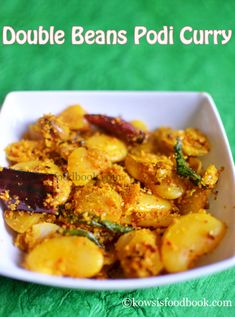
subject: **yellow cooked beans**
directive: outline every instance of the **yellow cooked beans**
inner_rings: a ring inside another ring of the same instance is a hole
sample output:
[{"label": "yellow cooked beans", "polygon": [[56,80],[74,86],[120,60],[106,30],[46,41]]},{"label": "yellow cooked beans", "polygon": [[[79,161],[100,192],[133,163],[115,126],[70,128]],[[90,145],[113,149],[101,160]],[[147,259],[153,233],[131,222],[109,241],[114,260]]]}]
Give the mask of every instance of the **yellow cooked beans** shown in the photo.
[{"label": "yellow cooked beans", "polygon": [[168,272],[177,272],[189,269],[197,258],[209,252],[215,248],[221,240],[225,233],[225,226],[222,222],[208,214],[202,212],[200,213],[188,214],[177,219],[174,224],[170,225],[163,236],[161,252],[164,266]]},{"label": "yellow cooked beans", "polygon": [[85,130],[89,129],[89,125],[87,121],[85,120],[84,115],[86,113],[84,109],[79,105],[74,105],[65,109],[58,117],[69,126],[70,129],[75,130]]},{"label": "yellow cooked beans", "polygon": [[26,231],[33,225],[39,222],[40,220],[43,216],[42,214],[34,213],[34,214],[21,211],[5,211],[4,216],[6,222],[9,227],[15,231],[19,233],[22,233]]},{"label": "yellow cooked beans", "polygon": [[16,242],[17,245],[21,247],[23,246],[22,250],[27,250],[31,249],[41,242],[46,238],[50,237],[51,236],[59,230],[60,228],[59,226],[53,223],[45,222],[39,222],[39,223],[32,225],[32,227],[27,230],[23,235],[19,235],[19,237],[17,241]]},{"label": "yellow cooked beans", "polygon": [[174,174],[173,176],[173,167],[167,158],[168,157],[146,156],[142,156],[128,155],[125,161],[125,165],[127,169],[131,176],[138,180],[142,182],[151,189],[153,193],[162,197],[166,199],[176,199],[180,197],[184,193],[184,189],[181,183],[179,178],[178,180]]},{"label": "yellow cooked beans", "polygon": [[75,211],[79,213],[83,213],[84,211],[88,211],[95,214],[99,216],[103,219],[111,220],[112,221],[119,222],[122,212],[122,207],[123,201],[121,195],[117,193],[114,189],[107,184],[106,184],[101,187],[90,186],[76,191],[74,195],[74,207]]},{"label": "yellow cooked beans", "polygon": [[96,135],[89,137],[86,141],[87,148],[96,149],[106,154],[106,155],[110,161],[114,162],[118,162],[123,160],[126,156],[128,152],[125,143],[116,138],[102,134],[94,134]]},{"label": "yellow cooked beans", "polygon": [[145,132],[148,132],[148,127],[145,122],[144,122],[140,120],[132,120],[131,123],[132,125],[138,129],[139,129]]},{"label": "yellow cooked beans", "polygon": [[97,176],[99,173],[110,165],[108,160],[104,154],[100,151],[92,149],[88,149],[81,147],[71,153],[68,159],[68,170],[69,176],[75,185],[79,186],[83,186],[90,182],[93,178]]},{"label": "yellow cooked beans", "polygon": [[120,237],[116,245],[117,255],[121,263],[121,265],[127,277],[145,277],[159,274],[163,267],[161,260],[160,255],[159,249],[157,243],[157,237],[154,233],[147,229],[144,229],[128,233],[127,233]]},{"label": "yellow cooked beans", "polygon": [[24,171],[28,177],[32,177],[31,172],[57,175],[50,187],[55,194],[45,192],[46,197],[41,203],[43,212],[46,206],[46,213],[28,212],[19,209],[29,210],[28,204],[20,204],[22,195],[12,197],[10,192],[1,192],[0,197],[7,207],[4,213],[5,222],[16,234],[14,240],[15,245],[24,251],[22,266],[31,271],[53,275],[95,279],[140,278],[184,271],[197,265],[197,260],[203,255],[214,250],[223,238],[227,225],[209,213],[209,199],[215,195],[217,183],[222,172],[221,166],[215,166],[212,161],[205,166],[201,157],[210,151],[210,143],[206,135],[195,127],[179,130],[169,127],[159,127],[151,132],[143,120],[125,121],[122,116],[112,117],[100,114],[88,114],[79,104],[68,107],[58,114],[46,114],[29,126],[22,139],[6,147],[6,155],[11,169]]},{"label": "yellow cooked beans", "polygon": [[100,271],[103,265],[103,255],[100,249],[91,241],[84,237],[65,236],[63,237],[56,237],[51,239],[47,239],[38,245],[31,251],[27,255],[24,262],[24,266],[30,270],[46,274],[61,275],[84,278],[85,277],[92,277]]}]

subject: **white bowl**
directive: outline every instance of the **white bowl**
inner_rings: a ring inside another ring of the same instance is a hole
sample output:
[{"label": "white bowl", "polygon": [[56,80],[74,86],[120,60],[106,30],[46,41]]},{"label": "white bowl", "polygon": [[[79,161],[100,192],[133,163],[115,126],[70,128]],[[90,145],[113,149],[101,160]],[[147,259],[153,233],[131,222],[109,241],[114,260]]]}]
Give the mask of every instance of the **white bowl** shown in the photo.
[{"label": "white bowl", "polygon": [[210,212],[228,225],[228,231],[220,246],[212,253],[204,257],[200,262],[197,267],[186,272],[141,279],[98,280],[66,278],[44,275],[30,272],[20,267],[20,251],[13,245],[11,232],[6,228],[1,212],[0,219],[0,274],[4,276],[37,283],[63,287],[100,290],[109,289],[132,289],[163,285],[191,279],[228,268],[235,264],[235,246],[234,242],[235,230],[235,177],[233,161],[227,138],[221,120],[211,97],[206,93],[176,92],[97,92],[93,91],[79,92],[14,92],[7,95],[2,108],[0,118],[0,166],[6,166],[4,148],[10,143],[19,139],[28,124],[32,122],[45,113],[58,113],[68,105],[79,103],[90,113],[101,113],[115,116],[122,115],[126,119],[141,119],[147,122],[150,128],[155,128],[162,125],[169,126],[176,128],[194,127],[198,128],[207,134],[212,144],[212,151],[204,158],[204,164],[211,162],[215,163],[217,167],[225,167],[217,188],[219,192],[217,200],[212,199],[210,203]]}]

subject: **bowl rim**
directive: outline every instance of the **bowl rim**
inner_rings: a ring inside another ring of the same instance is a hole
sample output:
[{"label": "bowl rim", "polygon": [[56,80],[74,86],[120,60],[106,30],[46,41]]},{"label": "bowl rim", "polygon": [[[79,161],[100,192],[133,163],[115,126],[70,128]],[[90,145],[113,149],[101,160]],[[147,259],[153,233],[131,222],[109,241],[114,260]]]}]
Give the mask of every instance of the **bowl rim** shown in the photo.
[{"label": "bowl rim", "polygon": [[109,280],[102,280],[61,277],[53,276],[29,271],[19,268],[12,274],[8,268],[0,268],[0,275],[25,282],[29,282],[47,286],[51,286],[61,288],[81,289],[88,290],[121,290],[119,291],[128,290],[143,289],[152,287],[156,287],[189,281],[197,278],[211,275],[211,274],[220,272],[230,268],[235,265],[235,256],[231,257],[231,258],[201,267],[182,272],[143,278]]},{"label": "bowl rim", "polygon": [[[13,272],[6,268],[0,266],[0,275],[18,280],[50,286],[75,289],[96,290],[128,290],[152,287],[182,282],[218,272],[235,266],[235,255],[227,259],[182,272],[145,278],[141,278],[109,280],[103,280],[87,279],[63,277],[52,276],[28,271],[21,268],[16,268]],[[235,169],[231,150],[225,130],[220,116],[214,101],[211,95],[205,92],[189,91],[159,91],[149,90],[151,91],[141,90],[137,91],[133,90],[60,90],[32,90],[28,91],[13,91],[7,94],[3,102],[0,112],[0,118],[6,107],[7,102],[12,96],[25,94],[27,95],[32,94],[78,94],[131,94],[174,95],[180,96],[191,95],[205,97],[208,101],[208,105],[215,116],[220,128],[228,153],[230,167],[233,172],[233,180],[235,183]]]}]

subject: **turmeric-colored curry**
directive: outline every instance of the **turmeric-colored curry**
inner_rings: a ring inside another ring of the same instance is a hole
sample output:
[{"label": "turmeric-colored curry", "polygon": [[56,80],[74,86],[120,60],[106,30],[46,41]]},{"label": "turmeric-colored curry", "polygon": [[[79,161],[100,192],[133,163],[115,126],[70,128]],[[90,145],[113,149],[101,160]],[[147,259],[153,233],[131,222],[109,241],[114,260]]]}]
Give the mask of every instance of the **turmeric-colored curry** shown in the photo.
[{"label": "turmeric-colored curry", "polygon": [[[208,212],[208,199],[215,189],[221,171],[212,164],[204,168],[200,159],[210,151],[209,141],[205,135],[196,129],[174,130],[169,127],[160,127],[150,132],[144,121],[136,120],[128,122],[119,117],[115,118],[103,115],[89,114],[79,105],[67,107],[60,115],[46,114],[35,123],[30,125],[20,141],[9,145],[6,149],[7,158],[10,164],[9,168],[18,171],[33,172],[55,175],[57,180],[54,184],[56,195],[52,196],[48,194],[44,203],[46,212],[29,211],[16,208],[17,204],[8,204],[4,214],[7,225],[16,232],[15,243],[23,252],[22,267],[32,271],[54,275],[87,278],[107,279],[120,278],[140,278],[187,270],[194,266],[199,257],[213,250],[225,235],[226,225]],[[8,200],[9,192],[1,193],[1,200]]]}]

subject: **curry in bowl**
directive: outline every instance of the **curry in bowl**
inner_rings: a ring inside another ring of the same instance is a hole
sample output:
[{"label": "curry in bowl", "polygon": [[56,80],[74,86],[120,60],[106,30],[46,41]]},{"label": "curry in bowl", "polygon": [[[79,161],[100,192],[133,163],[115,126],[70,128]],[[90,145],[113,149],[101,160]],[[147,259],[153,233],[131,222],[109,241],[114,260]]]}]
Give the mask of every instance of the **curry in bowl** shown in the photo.
[{"label": "curry in bowl", "polygon": [[22,266],[31,271],[54,275],[84,278],[110,279],[117,278],[141,278],[188,270],[194,266],[198,258],[216,248],[226,232],[226,225],[207,211],[209,197],[216,194],[215,190],[221,171],[212,163],[204,168],[200,158],[210,152],[210,146],[207,136],[198,130],[190,127],[184,130],[175,130],[169,127],[159,127],[151,132],[143,121],[137,120],[127,122],[123,118],[97,114],[88,114],[79,104],[66,108],[60,115],[46,114],[28,128],[20,141],[10,144],[5,150],[10,168],[2,168],[0,172],[0,197],[4,205],[4,217],[7,224],[15,233],[14,242],[23,251]]}]

